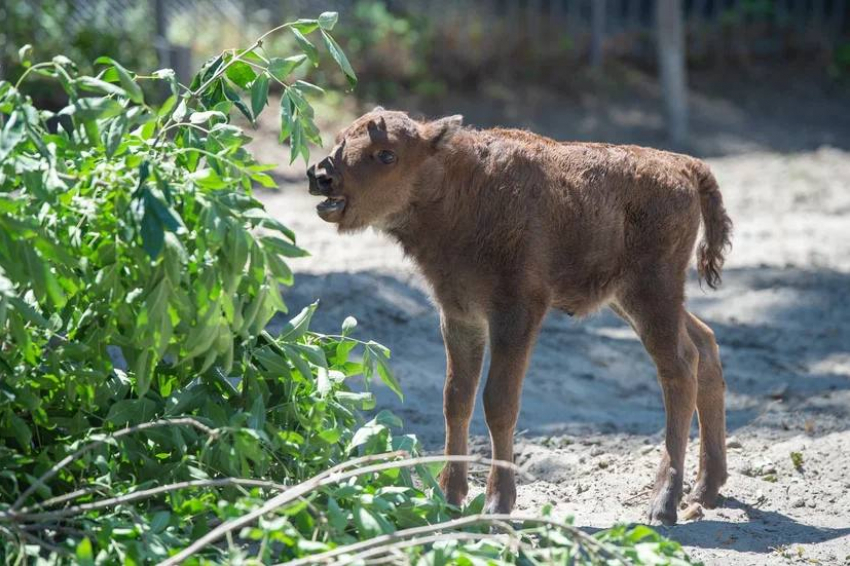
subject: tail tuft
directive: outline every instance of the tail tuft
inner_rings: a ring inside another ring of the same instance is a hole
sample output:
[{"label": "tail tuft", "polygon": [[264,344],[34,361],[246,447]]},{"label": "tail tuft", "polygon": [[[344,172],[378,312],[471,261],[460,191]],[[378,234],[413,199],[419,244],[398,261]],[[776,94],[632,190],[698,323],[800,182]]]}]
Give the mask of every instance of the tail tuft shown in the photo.
[{"label": "tail tuft", "polygon": [[725,259],[725,254],[731,247],[731,239],[732,222],[726,212],[718,185],[713,175],[704,164],[700,163],[698,169],[700,204],[704,227],[704,237],[697,250],[697,265],[699,274],[713,290],[721,284],[721,272]]}]

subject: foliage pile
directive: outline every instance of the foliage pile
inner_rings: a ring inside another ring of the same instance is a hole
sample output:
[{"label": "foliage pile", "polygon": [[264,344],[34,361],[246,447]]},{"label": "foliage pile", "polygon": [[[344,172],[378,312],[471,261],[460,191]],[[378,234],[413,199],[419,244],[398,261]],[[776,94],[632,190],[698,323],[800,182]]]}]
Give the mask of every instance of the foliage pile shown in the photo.
[{"label": "foliage pile", "polygon": [[[434,478],[444,459],[420,456],[413,436],[393,434],[402,422],[385,411],[363,425],[358,411],[375,408],[371,394],[348,388],[349,376],[377,377],[400,395],[384,346],[351,337],[357,322],[348,318],[337,336],[308,331],[315,304],[293,317],[276,337],[263,330],[272,317],[287,310],[278,286],[293,283],[287,259],[305,254],[288,228],[266,214],[251,188],[275,183],[245,147],[250,138],[230,120],[237,112],[253,123],[267,105],[270,83],[280,84],[281,141],[289,141],[292,160],[309,157],[308,142],[321,143],[309,98],[323,89],[290,76],[300,66],[319,64],[320,52],[310,37],[318,37],[352,86],[356,74],[330,33],[338,16],[327,12],[315,20],[299,20],[274,29],[245,50],[229,50],[209,61],[186,87],[168,70],[138,76],[110,58],[100,58],[96,76],[83,75],[67,56],[31,65],[27,46],[19,52],[26,71],[15,84],[0,81],[0,436],[0,553],[4,562],[166,564],[189,561],[344,563],[390,557],[434,563],[685,562],[681,549],[645,527],[614,530],[592,537],[546,517],[527,517],[522,527],[504,517],[482,516],[480,496],[462,511],[448,506]],[[21,88],[34,74],[57,81],[68,102],[57,112],[37,108]],[[271,56],[262,45],[271,33],[291,33],[301,53],[287,57]],[[158,108],[150,104],[142,84],[161,84],[169,94]]]}]

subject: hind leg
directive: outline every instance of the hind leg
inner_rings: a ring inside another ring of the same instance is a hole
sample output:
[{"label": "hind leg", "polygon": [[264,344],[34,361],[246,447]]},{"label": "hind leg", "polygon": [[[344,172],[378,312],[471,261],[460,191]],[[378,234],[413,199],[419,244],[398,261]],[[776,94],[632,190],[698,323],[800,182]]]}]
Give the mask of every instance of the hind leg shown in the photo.
[{"label": "hind leg", "polygon": [[686,319],[687,331],[699,351],[699,360],[697,378],[697,410],[699,423],[700,445],[700,455],[699,470],[695,487],[688,499],[709,508],[716,507],[719,490],[727,479],[725,409],[724,403],[725,385],[718,347],[711,329],[693,314],[687,312]]},{"label": "hind leg", "polygon": [[677,519],[677,508],[682,492],[685,452],[696,403],[698,351],[686,328],[686,312],[683,306],[683,282],[675,277],[663,278],[661,269],[653,272],[660,276],[650,278],[645,276],[637,278],[618,295],[615,311],[623,315],[632,325],[655,363],[662,392],[666,415],[666,432],[663,454],[657,473],[649,511],[649,520],[654,523],[674,524]]}]

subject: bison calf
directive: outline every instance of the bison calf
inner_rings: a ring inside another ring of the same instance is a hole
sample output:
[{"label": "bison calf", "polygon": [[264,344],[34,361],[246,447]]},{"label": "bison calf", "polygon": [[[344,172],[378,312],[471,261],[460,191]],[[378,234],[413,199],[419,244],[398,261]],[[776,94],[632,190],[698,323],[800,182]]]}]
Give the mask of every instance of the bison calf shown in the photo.
[{"label": "bison calf", "polygon": [[[713,331],[683,307],[686,272],[702,219],[705,234],[696,254],[699,273],[712,288],[718,284],[731,226],[715,181],[705,163],[687,156],[640,147],[590,143],[561,143],[524,131],[504,129],[478,130],[463,128],[460,115],[422,123],[402,113],[376,108],[340,133],[331,154],[309,170],[310,192],[327,198],[316,207],[320,216],[345,233],[373,226],[397,240],[422,269],[439,304],[447,358],[444,404],[447,454],[466,454],[468,430],[485,348],[489,342],[491,362],[484,393],[484,407],[495,459],[511,461],[523,378],[541,322],[550,306],[580,317],[608,305],[634,328],[656,365],[666,411],[666,441],[649,509],[650,520],[674,524],[682,491],[685,449],[695,408],[700,426],[700,462],[693,500],[711,508],[726,477],[724,381]],[[516,499],[514,474],[505,468],[492,468],[487,485],[487,512],[508,513]],[[455,462],[446,466],[440,481],[450,502],[460,504],[467,493],[467,465]]]}]

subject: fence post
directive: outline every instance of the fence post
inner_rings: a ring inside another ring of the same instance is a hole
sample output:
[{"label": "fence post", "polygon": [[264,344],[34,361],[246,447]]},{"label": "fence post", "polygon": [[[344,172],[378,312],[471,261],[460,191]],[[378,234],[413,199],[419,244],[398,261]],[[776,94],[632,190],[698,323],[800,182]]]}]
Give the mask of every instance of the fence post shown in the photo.
[{"label": "fence post", "polygon": [[684,29],[681,0],[656,0],[656,45],[660,79],[666,111],[668,133],[673,143],[680,144],[687,140],[688,120]]},{"label": "fence post", "polygon": [[602,67],[603,59],[606,12],[606,0],[591,0],[591,34],[590,57],[590,63],[592,67],[598,69]]}]

